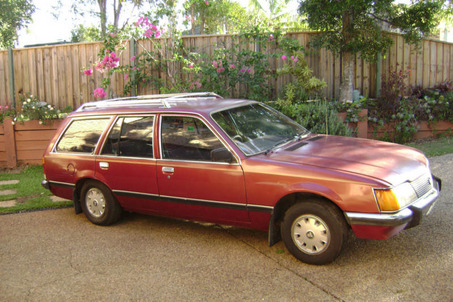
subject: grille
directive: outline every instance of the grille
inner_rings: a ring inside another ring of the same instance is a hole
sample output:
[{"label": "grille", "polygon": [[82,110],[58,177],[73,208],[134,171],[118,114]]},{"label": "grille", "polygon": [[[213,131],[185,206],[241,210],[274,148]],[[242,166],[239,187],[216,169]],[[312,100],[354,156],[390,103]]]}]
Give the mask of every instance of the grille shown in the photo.
[{"label": "grille", "polygon": [[418,197],[419,198],[426,194],[428,192],[433,188],[432,179],[430,174],[425,174],[423,175],[417,179],[411,182],[411,184],[416,193]]}]

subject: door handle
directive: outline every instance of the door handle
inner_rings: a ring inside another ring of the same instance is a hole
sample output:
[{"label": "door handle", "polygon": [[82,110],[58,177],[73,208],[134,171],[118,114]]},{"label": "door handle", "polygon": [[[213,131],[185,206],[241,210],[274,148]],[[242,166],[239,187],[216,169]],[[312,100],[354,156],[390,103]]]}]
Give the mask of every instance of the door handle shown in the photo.
[{"label": "door handle", "polygon": [[174,168],[172,167],[162,167],[162,172],[165,173],[174,173]]},{"label": "door handle", "polygon": [[99,167],[102,169],[108,169],[109,167],[109,163],[107,162],[99,162]]}]

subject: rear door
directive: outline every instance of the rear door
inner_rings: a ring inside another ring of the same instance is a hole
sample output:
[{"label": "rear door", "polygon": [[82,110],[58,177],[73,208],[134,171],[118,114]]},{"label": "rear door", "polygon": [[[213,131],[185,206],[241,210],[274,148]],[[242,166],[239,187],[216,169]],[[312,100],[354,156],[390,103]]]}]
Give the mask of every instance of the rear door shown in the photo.
[{"label": "rear door", "polygon": [[244,175],[238,159],[207,124],[198,117],[186,115],[162,115],[160,126],[160,158],[157,162],[157,175],[160,198],[158,206],[171,216],[217,222],[245,222],[249,221],[247,210],[244,180]]},{"label": "rear door", "polygon": [[151,115],[135,115],[133,116],[119,116],[116,120],[108,135],[96,160],[96,178],[108,185],[113,192],[124,209],[134,211],[152,211],[153,208],[152,203],[158,196],[158,191],[156,175],[156,162],[154,154],[154,124],[155,116]]}]

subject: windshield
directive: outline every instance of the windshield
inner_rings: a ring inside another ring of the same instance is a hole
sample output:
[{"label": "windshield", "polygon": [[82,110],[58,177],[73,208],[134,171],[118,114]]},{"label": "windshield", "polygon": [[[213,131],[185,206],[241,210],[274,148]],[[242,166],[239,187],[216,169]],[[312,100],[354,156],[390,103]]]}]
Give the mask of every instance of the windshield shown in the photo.
[{"label": "windshield", "polygon": [[309,131],[284,115],[279,112],[261,104],[253,104],[249,105],[217,112],[211,115],[218,124],[230,137],[239,148],[247,155],[252,155],[263,152],[268,152],[282,144],[308,135]]}]

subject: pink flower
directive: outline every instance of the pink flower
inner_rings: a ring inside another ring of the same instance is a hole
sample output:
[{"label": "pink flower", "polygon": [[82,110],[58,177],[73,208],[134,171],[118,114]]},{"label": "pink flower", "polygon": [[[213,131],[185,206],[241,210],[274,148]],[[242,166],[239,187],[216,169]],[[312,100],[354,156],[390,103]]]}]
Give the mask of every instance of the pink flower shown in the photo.
[{"label": "pink flower", "polygon": [[209,5],[209,2],[207,1],[204,2],[206,3],[204,4]]},{"label": "pink flower", "polygon": [[213,61],[211,62],[214,67],[217,68],[218,67],[218,63],[215,61]]},{"label": "pink flower", "polygon": [[193,64],[189,64],[188,66],[191,70],[194,66]]},{"label": "pink flower", "polygon": [[91,69],[86,69],[83,71],[85,75],[89,76],[93,74],[93,70]]},{"label": "pink flower", "polygon": [[296,56],[293,60],[294,63],[297,63],[298,62],[298,58]]},{"label": "pink flower", "polygon": [[231,64],[230,67],[231,69],[235,69],[236,68],[235,64]]},{"label": "pink flower", "polygon": [[94,97],[97,98],[104,98],[106,95],[106,93],[103,88],[96,88],[93,92]]},{"label": "pink flower", "polygon": [[126,82],[129,78],[129,75],[127,74],[124,75],[124,79]]},{"label": "pink flower", "polygon": [[8,105],[3,108],[8,109],[9,109],[9,106]]},{"label": "pink flower", "polygon": [[222,67],[218,68],[217,67],[217,72],[220,73],[222,73],[225,69]]},{"label": "pink flower", "polygon": [[288,59],[287,58],[287,56],[286,55],[282,55],[281,59],[284,60]]},{"label": "pink flower", "polygon": [[132,56],[130,59],[130,61],[135,61],[136,57],[137,56]]},{"label": "pink flower", "polygon": [[274,39],[273,33],[272,35],[271,33],[268,39],[268,41],[273,41]]}]

